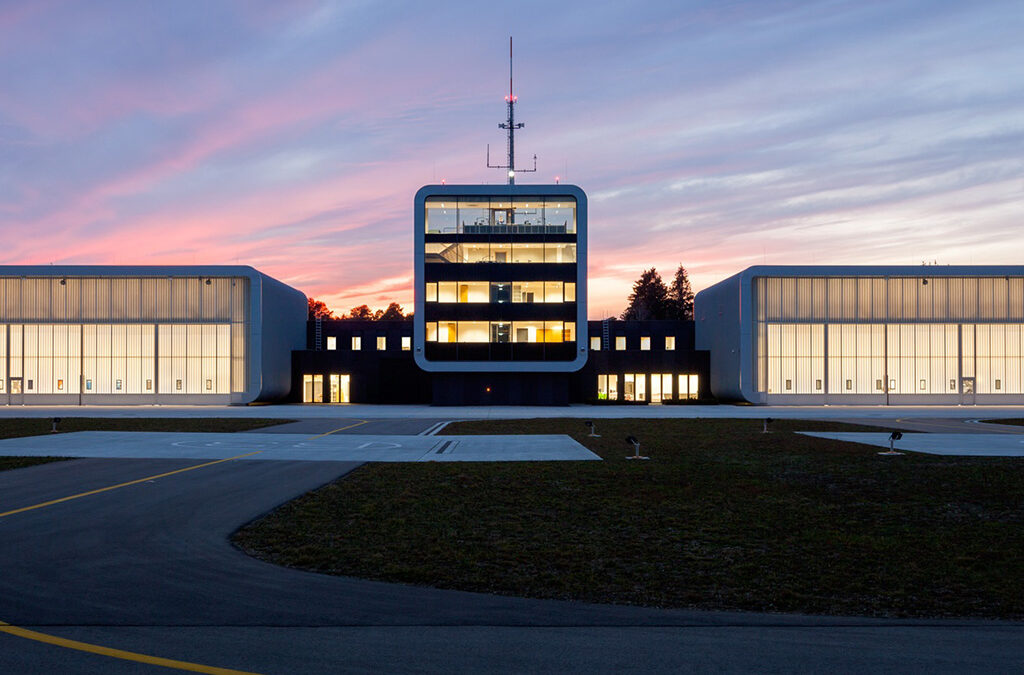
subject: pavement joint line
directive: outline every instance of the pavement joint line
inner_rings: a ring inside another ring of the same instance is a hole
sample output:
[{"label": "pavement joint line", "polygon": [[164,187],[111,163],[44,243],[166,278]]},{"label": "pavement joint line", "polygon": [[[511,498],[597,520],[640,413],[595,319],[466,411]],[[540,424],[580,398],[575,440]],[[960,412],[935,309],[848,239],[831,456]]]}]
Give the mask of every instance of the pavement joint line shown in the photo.
[{"label": "pavement joint line", "polygon": [[19,627],[0,621],[0,632],[14,636],[60,647],[115,658],[184,671],[202,673],[210,675],[259,675],[248,671],[243,671],[217,667],[149,655],[77,641]]},{"label": "pavement joint line", "polygon": [[258,454],[263,451],[256,451],[191,466],[176,470],[146,477],[81,493],[60,498],[0,513],[0,518],[65,502],[84,497],[165,477],[238,459]]},{"label": "pavement joint line", "polygon": [[356,427],[369,422],[369,420],[359,420],[354,424],[343,427],[329,431],[325,433],[310,437],[306,440],[313,440],[336,433],[342,431]]}]

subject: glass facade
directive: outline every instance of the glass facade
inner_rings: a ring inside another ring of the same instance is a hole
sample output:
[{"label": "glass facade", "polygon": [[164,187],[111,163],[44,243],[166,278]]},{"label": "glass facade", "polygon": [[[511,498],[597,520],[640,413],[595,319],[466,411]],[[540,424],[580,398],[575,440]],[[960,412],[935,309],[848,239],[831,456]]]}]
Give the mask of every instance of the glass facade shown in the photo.
[{"label": "glass facade", "polygon": [[422,284],[424,359],[436,362],[474,361],[479,362],[563,362],[576,360],[577,287],[579,270],[577,263],[577,200],[571,196],[433,196],[423,199],[423,271],[416,282]]},{"label": "glass facade", "polygon": [[949,401],[972,402],[975,394],[1024,395],[1024,375],[1021,360],[1024,349],[1024,277],[930,277],[926,266],[919,277],[763,278],[754,279],[756,390],[764,395],[838,395],[926,397],[944,396]]},{"label": "glass facade", "polygon": [[240,277],[68,277],[0,277],[0,394],[45,395],[166,395],[229,395],[246,391],[246,345],[248,280]]}]

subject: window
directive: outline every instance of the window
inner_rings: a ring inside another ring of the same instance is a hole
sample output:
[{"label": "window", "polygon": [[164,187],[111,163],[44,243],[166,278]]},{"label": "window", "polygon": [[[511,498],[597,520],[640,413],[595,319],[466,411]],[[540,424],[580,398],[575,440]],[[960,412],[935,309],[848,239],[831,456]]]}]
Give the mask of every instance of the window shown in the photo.
[{"label": "window", "polygon": [[590,349],[593,351],[600,351],[601,345],[601,337],[595,336],[590,338]]},{"label": "window", "polygon": [[646,401],[646,373],[628,373],[624,375],[624,400],[629,401]]},{"label": "window", "polygon": [[996,390],[1000,390],[1001,388],[1001,379],[995,379],[995,388]]},{"label": "window", "polygon": [[662,386],[662,395],[664,399],[669,400],[673,399],[672,386],[672,374],[668,373],[661,374]]},{"label": "window", "polygon": [[919,383],[919,387],[921,391],[925,391],[927,387],[925,379],[920,379]]},{"label": "window", "polygon": [[792,379],[786,379],[785,384],[785,390],[790,391],[792,390]]},{"label": "window", "polygon": [[883,390],[882,389],[882,380],[880,379],[876,379],[875,382],[875,389],[879,391]]},{"label": "window", "polygon": [[599,374],[597,377],[597,400],[608,400],[608,395],[607,387],[608,383],[608,374]]},{"label": "window", "polygon": [[649,351],[651,347],[651,340],[650,336],[642,336],[640,340],[640,349],[643,351]]},{"label": "window", "polygon": [[206,379],[205,382],[205,387],[207,391],[208,391],[212,390],[213,386],[212,385],[212,379]]},{"label": "window", "polygon": [[700,396],[698,390],[699,384],[699,376],[691,374],[680,374],[677,379],[678,385],[678,399],[696,399]]},{"label": "window", "polygon": [[665,350],[670,351],[675,350],[675,345],[676,343],[675,336],[665,336]]},{"label": "window", "polygon": [[328,336],[326,344],[327,346],[327,350],[332,350],[332,351],[337,349],[337,340],[336,336]]},{"label": "window", "polygon": [[852,379],[846,379],[845,384],[846,391],[847,390],[852,390],[853,388]]},{"label": "window", "polygon": [[564,302],[576,302],[576,284],[573,282],[565,282],[564,287]]},{"label": "window", "polygon": [[361,350],[361,336],[352,336],[351,341],[351,348],[353,351],[357,351]]},{"label": "window", "polygon": [[386,351],[386,342],[387,344],[386,336],[377,336],[376,341],[376,349],[379,351]]},{"label": "window", "polygon": [[407,351],[411,350],[411,336],[401,336],[401,351]]},{"label": "window", "polygon": [[949,382],[949,388],[951,391],[955,391],[956,387],[956,383],[955,379],[950,379]]},{"label": "window", "polygon": [[615,341],[615,350],[620,351],[626,350],[626,340],[625,336],[616,336]]},{"label": "window", "polygon": [[438,288],[437,283],[432,282],[426,284],[426,288],[425,299],[426,302],[438,302]]}]

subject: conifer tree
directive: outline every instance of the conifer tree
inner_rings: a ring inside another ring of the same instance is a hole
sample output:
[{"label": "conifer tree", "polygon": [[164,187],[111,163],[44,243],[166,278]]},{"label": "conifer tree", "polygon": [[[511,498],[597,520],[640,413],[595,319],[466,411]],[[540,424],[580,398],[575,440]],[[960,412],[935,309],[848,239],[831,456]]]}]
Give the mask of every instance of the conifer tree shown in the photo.
[{"label": "conifer tree", "polygon": [[681,263],[676,271],[671,285],[668,291],[668,302],[669,308],[666,318],[681,320],[693,320],[693,307],[694,297],[686,269]]},{"label": "conifer tree", "polygon": [[621,320],[654,320],[666,318],[668,290],[659,273],[653,268],[644,271],[639,279],[634,283],[633,290],[628,299],[628,305],[621,315]]}]

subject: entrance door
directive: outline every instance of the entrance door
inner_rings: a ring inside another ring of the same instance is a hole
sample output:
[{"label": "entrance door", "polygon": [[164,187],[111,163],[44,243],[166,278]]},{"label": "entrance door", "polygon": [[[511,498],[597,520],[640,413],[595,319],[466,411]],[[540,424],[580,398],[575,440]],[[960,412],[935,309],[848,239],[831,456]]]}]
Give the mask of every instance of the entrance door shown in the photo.
[{"label": "entrance door", "polygon": [[24,403],[23,395],[22,378],[10,378],[9,382],[10,404],[21,405]]},{"label": "entrance door", "polygon": [[349,392],[350,390],[350,375],[344,374],[330,374],[329,379],[329,399],[331,403],[346,403],[350,402]]},{"label": "entrance door", "polygon": [[971,377],[963,377],[961,380],[961,405],[975,405],[975,378]]}]

